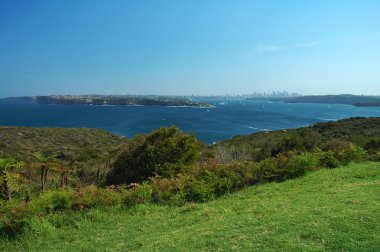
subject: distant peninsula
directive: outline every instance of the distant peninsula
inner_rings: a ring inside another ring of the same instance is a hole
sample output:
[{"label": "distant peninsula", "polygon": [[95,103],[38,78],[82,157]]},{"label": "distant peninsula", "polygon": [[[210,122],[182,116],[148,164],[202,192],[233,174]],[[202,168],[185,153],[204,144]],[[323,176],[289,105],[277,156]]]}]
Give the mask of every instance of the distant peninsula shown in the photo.
[{"label": "distant peninsula", "polygon": [[106,105],[129,106],[166,106],[189,107],[210,108],[214,106],[206,103],[202,103],[194,101],[189,99],[177,97],[151,96],[140,96],[118,95],[50,95],[48,96],[35,96],[19,97],[5,98],[5,99],[18,101],[28,101],[35,102],[38,104],[54,104],[77,105]]},{"label": "distant peninsula", "polygon": [[273,101],[282,101],[288,103],[311,103],[334,104],[343,104],[355,106],[360,107],[380,107],[380,96],[368,96],[360,95],[343,94],[339,95],[310,95],[306,96],[286,97],[250,97],[246,100],[254,100],[261,99]]}]

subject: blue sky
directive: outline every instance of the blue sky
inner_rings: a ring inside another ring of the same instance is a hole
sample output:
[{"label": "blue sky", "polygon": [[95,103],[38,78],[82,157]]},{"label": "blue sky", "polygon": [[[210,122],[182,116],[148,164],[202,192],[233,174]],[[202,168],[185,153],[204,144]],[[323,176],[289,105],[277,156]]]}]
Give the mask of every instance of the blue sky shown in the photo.
[{"label": "blue sky", "polygon": [[27,1],[1,0],[0,5],[0,96],[63,94],[116,94],[121,93],[182,95],[201,94],[237,94],[283,90],[308,94],[328,94],[347,93],[380,95],[380,1],[358,0],[283,1],[279,0],[245,1],[234,0],[216,1],[164,1],[94,1]]}]

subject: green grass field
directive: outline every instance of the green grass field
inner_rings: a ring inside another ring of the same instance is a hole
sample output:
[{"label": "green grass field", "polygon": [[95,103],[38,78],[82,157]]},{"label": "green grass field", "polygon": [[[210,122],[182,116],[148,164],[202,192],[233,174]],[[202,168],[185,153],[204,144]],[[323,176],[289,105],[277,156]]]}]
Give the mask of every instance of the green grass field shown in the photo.
[{"label": "green grass field", "polygon": [[176,207],[149,205],[139,205],[131,209],[119,207],[103,209],[94,209],[81,213],[69,213],[53,214],[43,219],[36,218],[31,220],[31,224],[23,234],[16,238],[0,240],[0,251],[107,251],[247,251],[367,251],[380,251],[380,163],[364,163],[351,165],[331,170],[322,170],[308,174],[304,177],[280,183],[273,183],[249,188],[208,203],[200,204],[188,204],[182,207]]}]

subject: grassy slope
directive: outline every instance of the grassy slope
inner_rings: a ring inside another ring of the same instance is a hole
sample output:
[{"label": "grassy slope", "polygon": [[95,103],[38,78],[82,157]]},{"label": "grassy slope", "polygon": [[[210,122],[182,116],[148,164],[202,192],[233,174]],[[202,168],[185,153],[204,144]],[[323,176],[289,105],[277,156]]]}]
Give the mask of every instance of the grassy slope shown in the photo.
[{"label": "grassy slope", "polygon": [[305,177],[280,183],[274,183],[246,189],[206,204],[189,204],[182,207],[174,207],[147,205],[140,205],[132,209],[116,208],[96,209],[80,214],[67,215],[65,214],[49,216],[48,220],[33,220],[31,228],[19,238],[10,241],[0,240],[0,250],[10,251],[23,250],[52,250],[56,251],[89,250],[111,250],[174,251],[229,250],[252,251],[278,250],[305,251],[327,250],[344,251],[374,251],[380,248],[380,163],[362,163],[331,170],[323,170],[309,174]]}]

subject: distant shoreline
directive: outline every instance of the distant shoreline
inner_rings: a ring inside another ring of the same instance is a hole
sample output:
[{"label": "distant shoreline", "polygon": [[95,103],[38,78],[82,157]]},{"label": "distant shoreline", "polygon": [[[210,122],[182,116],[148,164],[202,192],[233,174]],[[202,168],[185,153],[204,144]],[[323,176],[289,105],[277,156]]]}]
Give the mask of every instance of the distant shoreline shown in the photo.
[{"label": "distant shoreline", "polygon": [[153,106],[176,107],[186,107],[207,108],[211,108],[215,107],[207,103],[202,103],[194,101],[190,99],[176,98],[172,97],[156,96],[127,96],[105,95],[52,95],[48,96],[32,96],[16,97],[4,98],[0,100],[24,101],[29,102],[34,102],[38,104],[49,105],[78,105],[101,106]]},{"label": "distant shoreline", "polygon": [[281,101],[287,103],[308,103],[331,104],[339,104],[350,105],[358,107],[380,107],[380,96],[370,96],[348,95],[317,95],[309,96],[288,97],[278,98],[256,98],[254,97],[245,99],[248,100],[255,100],[257,99],[275,101]]},{"label": "distant shoreline", "polygon": [[[179,107],[213,108],[216,107],[206,102],[201,102],[203,98],[195,97],[195,100],[189,97],[163,96],[113,95],[51,95],[47,96],[24,96],[18,97],[0,98],[2,100],[33,102],[39,104],[52,104],[77,105],[104,106],[152,106]],[[303,103],[307,104],[311,103],[320,104],[338,104],[349,105],[357,107],[380,107],[380,96],[348,95],[343,94],[341,95],[314,95],[290,97],[287,96],[283,97],[254,97],[242,98],[245,100],[264,100],[274,102],[297,103]],[[232,97],[224,97],[228,99]]]}]

